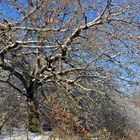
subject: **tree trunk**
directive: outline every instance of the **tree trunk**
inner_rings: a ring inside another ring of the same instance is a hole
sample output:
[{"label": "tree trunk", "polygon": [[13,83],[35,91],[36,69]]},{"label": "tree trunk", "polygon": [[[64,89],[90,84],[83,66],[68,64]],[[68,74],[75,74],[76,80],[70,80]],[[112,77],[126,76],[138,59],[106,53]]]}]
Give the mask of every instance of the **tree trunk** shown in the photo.
[{"label": "tree trunk", "polygon": [[28,112],[28,130],[34,133],[41,133],[40,117],[39,114],[39,105],[37,101],[37,89],[38,87],[36,82],[34,82],[30,84],[27,90],[27,94],[28,100],[27,98]]},{"label": "tree trunk", "polygon": [[40,116],[39,118],[38,106],[37,102],[33,101],[28,101],[28,130],[34,133],[41,133]]}]

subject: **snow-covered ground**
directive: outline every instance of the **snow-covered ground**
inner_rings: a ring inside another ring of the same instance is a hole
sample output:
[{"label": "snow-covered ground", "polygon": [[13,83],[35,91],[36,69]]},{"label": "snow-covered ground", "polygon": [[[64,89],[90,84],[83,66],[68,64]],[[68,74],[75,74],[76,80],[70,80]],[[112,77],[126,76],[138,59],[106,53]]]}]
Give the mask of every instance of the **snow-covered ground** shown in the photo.
[{"label": "snow-covered ground", "polygon": [[[45,134],[36,134],[29,132],[28,133],[26,132],[21,131],[17,130],[18,131],[14,131],[13,134],[10,135],[6,134],[0,135],[0,140],[50,140],[49,138],[49,134],[51,133],[45,132],[43,133]],[[91,138],[91,140],[99,140],[96,138]],[[59,138],[55,138],[55,140],[61,140]],[[77,140],[77,138],[72,138],[72,140]]]},{"label": "snow-covered ground", "polygon": [[26,132],[16,131],[18,132],[14,132],[14,133],[10,135],[11,134],[6,134],[0,135],[0,140],[48,140],[49,139],[49,135],[47,133],[45,134],[36,134],[29,132],[28,133]]}]

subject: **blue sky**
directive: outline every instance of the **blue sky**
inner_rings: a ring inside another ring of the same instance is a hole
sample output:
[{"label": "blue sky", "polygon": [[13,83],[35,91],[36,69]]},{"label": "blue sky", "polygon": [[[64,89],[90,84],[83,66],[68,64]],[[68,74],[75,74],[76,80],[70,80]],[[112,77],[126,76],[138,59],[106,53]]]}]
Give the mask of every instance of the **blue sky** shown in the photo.
[{"label": "blue sky", "polygon": [[19,14],[15,8],[11,8],[10,6],[3,2],[0,6],[0,12],[3,12],[5,14],[3,15],[0,14],[0,18],[2,19],[6,17],[6,19],[9,19],[10,21],[10,22],[19,20],[22,16],[23,15]]}]

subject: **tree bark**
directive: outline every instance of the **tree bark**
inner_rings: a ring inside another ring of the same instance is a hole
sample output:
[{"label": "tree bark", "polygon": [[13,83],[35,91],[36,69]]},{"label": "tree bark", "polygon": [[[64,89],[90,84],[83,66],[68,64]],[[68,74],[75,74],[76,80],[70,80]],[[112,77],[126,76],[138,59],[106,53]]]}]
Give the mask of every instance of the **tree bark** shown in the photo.
[{"label": "tree bark", "polygon": [[40,116],[39,118],[39,115],[37,102],[35,104],[35,101],[28,101],[28,130],[34,133],[41,133]]},{"label": "tree bark", "polygon": [[38,87],[36,82],[34,82],[30,84],[27,90],[27,98],[28,114],[28,130],[34,133],[41,133],[41,127],[39,111],[39,105],[37,101],[37,89]]}]

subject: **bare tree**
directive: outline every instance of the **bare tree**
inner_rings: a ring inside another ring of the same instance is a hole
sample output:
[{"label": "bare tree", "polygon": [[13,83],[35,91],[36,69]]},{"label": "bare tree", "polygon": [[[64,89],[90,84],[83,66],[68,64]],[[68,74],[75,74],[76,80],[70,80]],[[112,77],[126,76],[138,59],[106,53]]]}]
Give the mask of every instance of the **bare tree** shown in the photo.
[{"label": "bare tree", "polygon": [[[0,38],[1,42],[0,51],[0,66],[3,71],[9,71],[4,78],[0,79],[0,82],[5,82],[22,95],[27,96],[28,108],[28,116],[29,124],[28,129],[33,132],[40,132],[40,125],[39,116],[41,112],[39,105],[44,105],[42,101],[52,94],[61,97],[56,101],[61,104],[60,111],[62,106],[70,109],[75,107],[75,114],[78,110],[80,102],[90,114],[91,109],[90,104],[97,93],[100,97],[104,97],[114,91],[120,92],[127,91],[129,86],[138,86],[139,82],[136,77],[140,74],[134,70],[139,68],[139,41],[138,37],[139,25],[138,16],[140,5],[139,1],[116,1],[108,0],[104,1],[68,0],[56,0],[52,1],[42,0],[28,1],[28,4],[23,3],[16,1],[7,1],[2,2],[5,4],[13,11],[16,11],[16,15],[12,15],[12,11],[9,17],[4,11],[0,13],[2,15],[2,19],[0,23]],[[56,105],[51,107],[56,109]],[[19,19],[15,19],[17,15]],[[77,129],[81,129],[79,125]],[[82,101],[86,98],[86,101]]]}]

